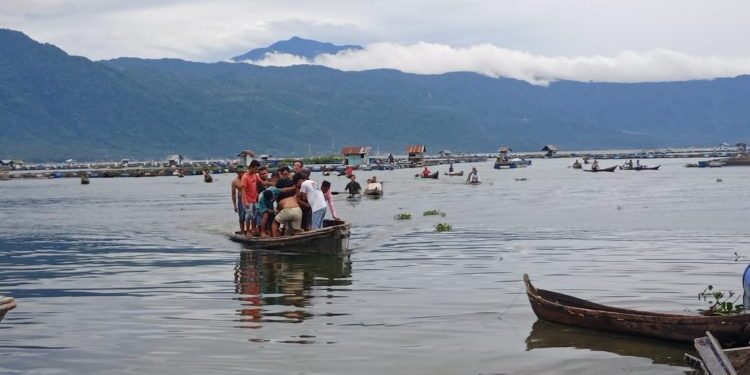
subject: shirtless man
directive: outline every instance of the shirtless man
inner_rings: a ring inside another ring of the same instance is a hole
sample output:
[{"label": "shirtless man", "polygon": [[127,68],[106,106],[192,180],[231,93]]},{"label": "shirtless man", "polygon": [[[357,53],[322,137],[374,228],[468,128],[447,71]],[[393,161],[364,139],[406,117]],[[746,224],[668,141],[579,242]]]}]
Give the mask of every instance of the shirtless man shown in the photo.
[{"label": "shirtless man", "polygon": [[244,188],[242,184],[242,177],[245,172],[245,168],[242,166],[238,166],[236,170],[237,176],[231,183],[231,196],[233,204],[234,211],[239,214],[239,221],[240,231],[242,235],[246,234],[245,219],[245,215],[246,213],[244,204],[242,202],[242,197],[244,194]]},{"label": "shirtless man", "polygon": [[302,211],[297,200],[296,193],[292,192],[291,194],[285,194],[279,197],[277,208],[277,213],[274,219],[272,230],[272,236],[276,237],[280,235],[279,229],[281,224],[284,224],[286,228],[286,232],[292,235],[299,234],[302,230],[301,226],[302,222]]}]

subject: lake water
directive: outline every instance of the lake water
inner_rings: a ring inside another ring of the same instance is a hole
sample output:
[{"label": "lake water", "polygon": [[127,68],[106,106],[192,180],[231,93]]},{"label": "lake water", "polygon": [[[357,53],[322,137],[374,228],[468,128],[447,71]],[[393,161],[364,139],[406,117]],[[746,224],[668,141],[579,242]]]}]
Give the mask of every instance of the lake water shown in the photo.
[{"label": "lake water", "polygon": [[[576,329],[537,321],[527,301],[520,278],[528,272],[536,285],[603,303],[630,308],[677,311],[705,307],[696,297],[708,284],[741,292],[741,275],[750,258],[750,168],[684,169],[685,159],[648,160],[648,164],[662,164],[662,171],[587,173],[568,168],[570,159],[535,160],[532,168],[494,171],[490,162],[478,164],[484,184],[465,186],[461,177],[440,176],[439,180],[414,179],[415,170],[360,172],[360,180],[374,174],[384,181],[385,196],[380,200],[335,198],[339,216],[353,222],[350,255],[336,258],[246,251],[225,236],[237,226],[228,191],[231,175],[218,175],[213,184],[204,184],[200,176],[145,178],[95,179],[86,187],[74,179],[10,181],[0,182],[0,294],[14,296],[20,304],[0,324],[0,374],[636,374],[684,374],[682,355],[690,346]],[[437,222],[452,224],[452,232],[435,233]],[[422,217],[427,209],[440,209],[446,217]],[[343,190],[344,177],[331,177],[335,190]],[[411,221],[394,221],[398,212],[412,213]],[[457,164],[455,169],[468,171],[471,165]],[[604,160],[603,167],[617,163]]]}]

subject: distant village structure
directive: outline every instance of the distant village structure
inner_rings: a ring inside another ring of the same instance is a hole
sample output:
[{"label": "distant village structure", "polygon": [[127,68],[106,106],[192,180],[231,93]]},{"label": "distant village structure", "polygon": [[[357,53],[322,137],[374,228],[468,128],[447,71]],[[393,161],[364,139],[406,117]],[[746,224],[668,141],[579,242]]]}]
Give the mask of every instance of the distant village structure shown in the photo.
[{"label": "distant village structure", "polygon": [[407,155],[407,161],[410,166],[420,166],[424,165],[424,155],[427,150],[425,145],[410,145],[406,147],[405,151]]},{"label": "distant village structure", "polygon": [[167,165],[171,167],[179,167],[181,166],[184,159],[182,155],[171,155],[167,157]]},{"label": "distant village structure", "polygon": [[247,167],[255,157],[256,156],[255,152],[249,149],[247,149],[242,151],[237,155],[240,159],[239,160],[239,164],[243,166]]},{"label": "distant village structure", "polygon": [[548,158],[553,158],[556,154],[558,150],[557,146],[551,144],[547,144],[540,150],[544,152],[545,152],[545,157]]},{"label": "distant village structure", "polygon": [[369,154],[371,150],[371,146],[350,146],[346,147],[343,147],[341,151],[341,155],[344,156],[344,165],[367,165],[370,163]]}]

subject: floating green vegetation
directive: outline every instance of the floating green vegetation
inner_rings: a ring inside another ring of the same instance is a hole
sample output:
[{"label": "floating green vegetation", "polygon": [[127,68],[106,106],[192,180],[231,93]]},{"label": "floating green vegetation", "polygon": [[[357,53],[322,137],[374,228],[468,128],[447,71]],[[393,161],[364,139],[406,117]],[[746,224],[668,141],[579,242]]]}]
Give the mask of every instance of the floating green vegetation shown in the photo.
[{"label": "floating green vegetation", "polygon": [[413,216],[409,213],[400,213],[394,216],[395,221],[396,220],[410,220],[412,217]]},{"label": "floating green vegetation", "polygon": [[702,310],[703,315],[712,316],[720,316],[738,314],[743,313],[745,310],[744,305],[736,303],[742,295],[735,297],[735,293],[732,291],[714,291],[713,286],[709,285],[698,296],[700,300],[707,301],[709,305],[708,310]]},{"label": "floating green vegetation", "polygon": [[423,212],[423,216],[438,216],[445,217],[446,215],[447,214],[439,210],[434,209],[432,210],[428,210]]},{"label": "floating green vegetation", "polygon": [[452,226],[446,223],[439,223],[435,226],[435,230],[438,232],[445,232],[450,231],[452,230]]}]

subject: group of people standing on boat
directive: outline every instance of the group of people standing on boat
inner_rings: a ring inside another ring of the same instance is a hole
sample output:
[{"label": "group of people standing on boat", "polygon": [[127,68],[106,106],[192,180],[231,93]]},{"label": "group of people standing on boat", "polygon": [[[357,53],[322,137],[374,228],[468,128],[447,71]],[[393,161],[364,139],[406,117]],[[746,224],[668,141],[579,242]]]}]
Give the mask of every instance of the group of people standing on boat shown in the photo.
[{"label": "group of people standing on boat", "polygon": [[330,189],[332,184],[324,180],[320,186],[310,178],[310,171],[304,168],[302,161],[294,161],[291,171],[286,165],[269,175],[267,166],[261,166],[259,161],[253,160],[247,168],[241,166],[237,167],[237,176],[231,183],[231,196],[235,212],[239,214],[239,224],[241,233],[249,236],[274,237],[283,235],[282,229],[292,235],[302,232],[322,228],[326,213],[330,210],[331,215],[335,220],[337,217]]}]

